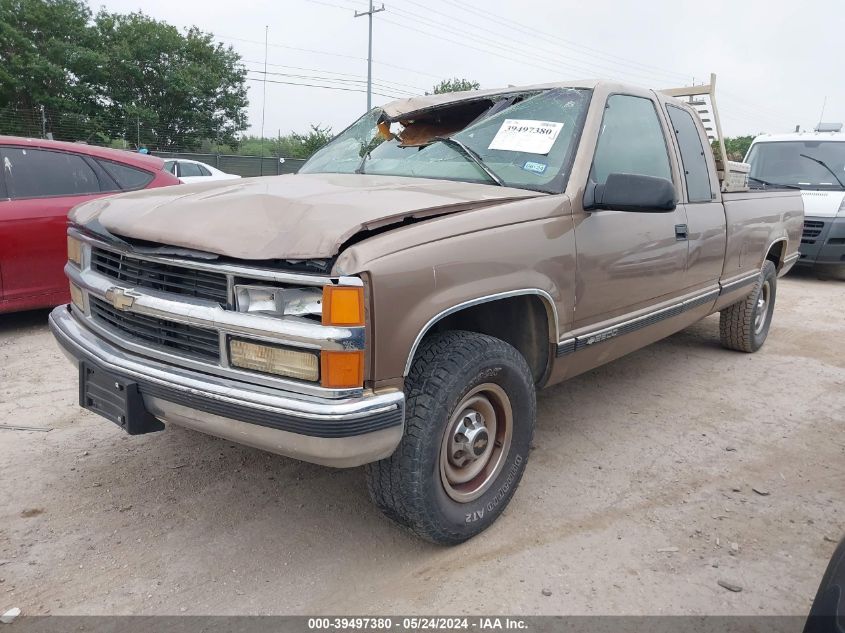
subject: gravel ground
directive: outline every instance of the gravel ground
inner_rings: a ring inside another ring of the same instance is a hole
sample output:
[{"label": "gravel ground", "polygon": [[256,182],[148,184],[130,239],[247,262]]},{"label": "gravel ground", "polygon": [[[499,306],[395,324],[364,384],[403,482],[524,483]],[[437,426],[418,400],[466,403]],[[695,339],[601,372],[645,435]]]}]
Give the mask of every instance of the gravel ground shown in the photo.
[{"label": "gravel ground", "polygon": [[[713,316],[668,339],[540,394],[535,448],[525,477],[509,509],[487,533],[459,547],[443,548],[420,542],[387,522],[368,502],[362,469],[334,470],[289,460],[179,428],[133,438],[76,406],[77,378],[48,333],[45,311],[0,316],[0,424],[50,428],[49,432],[0,429],[0,612],[17,605],[26,614],[388,614],[665,614],[806,614],[826,564],[845,527],[845,283],[792,274],[781,280],[775,318],[766,346],[754,356],[725,351],[718,345],[718,317]],[[741,593],[727,591],[718,581],[742,587]]]}]

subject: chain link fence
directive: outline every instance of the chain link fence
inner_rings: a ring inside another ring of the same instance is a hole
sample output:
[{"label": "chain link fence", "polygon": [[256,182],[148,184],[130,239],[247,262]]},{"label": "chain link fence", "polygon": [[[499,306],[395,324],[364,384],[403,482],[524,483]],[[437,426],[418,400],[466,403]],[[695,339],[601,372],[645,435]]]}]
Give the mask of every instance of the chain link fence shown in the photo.
[{"label": "chain link fence", "polygon": [[183,159],[199,161],[212,166],[224,172],[245,177],[288,174],[295,173],[305,163],[305,159],[297,159],[278,157],[247,156],[228,154],[198,153],[188,152],[152,152],[153,156],[158,156],[166,160],[175,159],[173,160]]},{"label": "chain link fence", "polygon": [[110,138],[98,130],[102,128],[96,120],[71,113],[53,112],[40,106],[25,110],[6,108],[0,109],[0,135],[20,136],[32,138],[44,138],[137,151],[139,146],[149,148],[152,155],[168,160],[188,159],[203,162],[227,173],[248,177],[296,173],[307,159],[275,156],[244,155],[215,151],[218,147],[223,148],[212,140],[204,141],[202,151],[189,151],[196,149],[180,147],[178,142],[166,151],[158,151],[152,143],[146,142],[146,132],[141,121],[134,121],[131,126],[127,123],[128,132],[121,138]]}]

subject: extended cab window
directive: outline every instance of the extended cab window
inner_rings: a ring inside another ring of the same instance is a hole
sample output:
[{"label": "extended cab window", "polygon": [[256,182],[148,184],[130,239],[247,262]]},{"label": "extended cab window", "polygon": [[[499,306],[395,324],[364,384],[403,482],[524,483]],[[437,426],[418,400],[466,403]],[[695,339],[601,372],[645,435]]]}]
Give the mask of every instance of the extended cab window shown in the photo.
[{"label": "extended cab window", "polygon": [[612,95],[608,99],[595,152],[591,175],[591,179],[598,184],[604,184],[611,173],[620,173],[660,177],[671,181],[672,178],[666,143],[656,110],[650,99],[625,95]]},{"label": "extended cab window", "polygon": [[698,129],[690,113],[680,108],[669,105],[667,109],[678,143],[681,154],[687,188],[689,202],[703,202],[712,200],[712,195],[709,172],[704,148],[702,144]]},{"label": "extended cab window", "polygon": [[94,171],[81,156],[69,153],[27,148],[6,147],[2,149],[2,163],[10,198],[30,198],[81,195],[101,192],[100,184]]},{"label": "extended cab window", "polygon": [[97,160],[104,169],[117,183],[124,190],[139,189],[145,187],[153,178],[153,174],[145,170],[132,167],[127,165],[106,160]]}]

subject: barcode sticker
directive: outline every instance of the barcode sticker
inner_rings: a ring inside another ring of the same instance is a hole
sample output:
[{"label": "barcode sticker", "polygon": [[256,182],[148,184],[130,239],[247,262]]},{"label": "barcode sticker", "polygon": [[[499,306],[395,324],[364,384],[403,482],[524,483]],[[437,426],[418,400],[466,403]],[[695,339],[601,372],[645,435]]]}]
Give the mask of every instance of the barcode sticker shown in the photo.
[{"label": "barcode sticker", "polygon": [[544,155],[549,153],[564,126],[563,122],[557,122],[515,119],[506,119],[489,145],[488,149],[494,150],[523,152]]}]

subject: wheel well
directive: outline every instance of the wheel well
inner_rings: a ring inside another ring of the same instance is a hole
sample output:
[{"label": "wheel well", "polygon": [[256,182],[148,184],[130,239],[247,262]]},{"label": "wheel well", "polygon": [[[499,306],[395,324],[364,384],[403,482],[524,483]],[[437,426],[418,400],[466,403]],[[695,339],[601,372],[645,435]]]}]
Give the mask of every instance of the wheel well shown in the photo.
[{"label": "wheel well", "polygon": [[468,307],[447,316],[434,324],[426,335],[454,330],[461,330],[475,332],[495,337],[504,341],[516,348],[527,361],[536,384],[542,383],[549,366],[552,349],[549,336],[549,326],[550,320],[545,302],[536,295],[523,295],[500,299]]},{"label": "wheel well", "polygon": [[777,270],[779,271],[783,264],[785,254],[786,244],[787,244],[785,240],[780,240],[772,244],[766,256],[766,259],[772,261],[775,265]]}]

